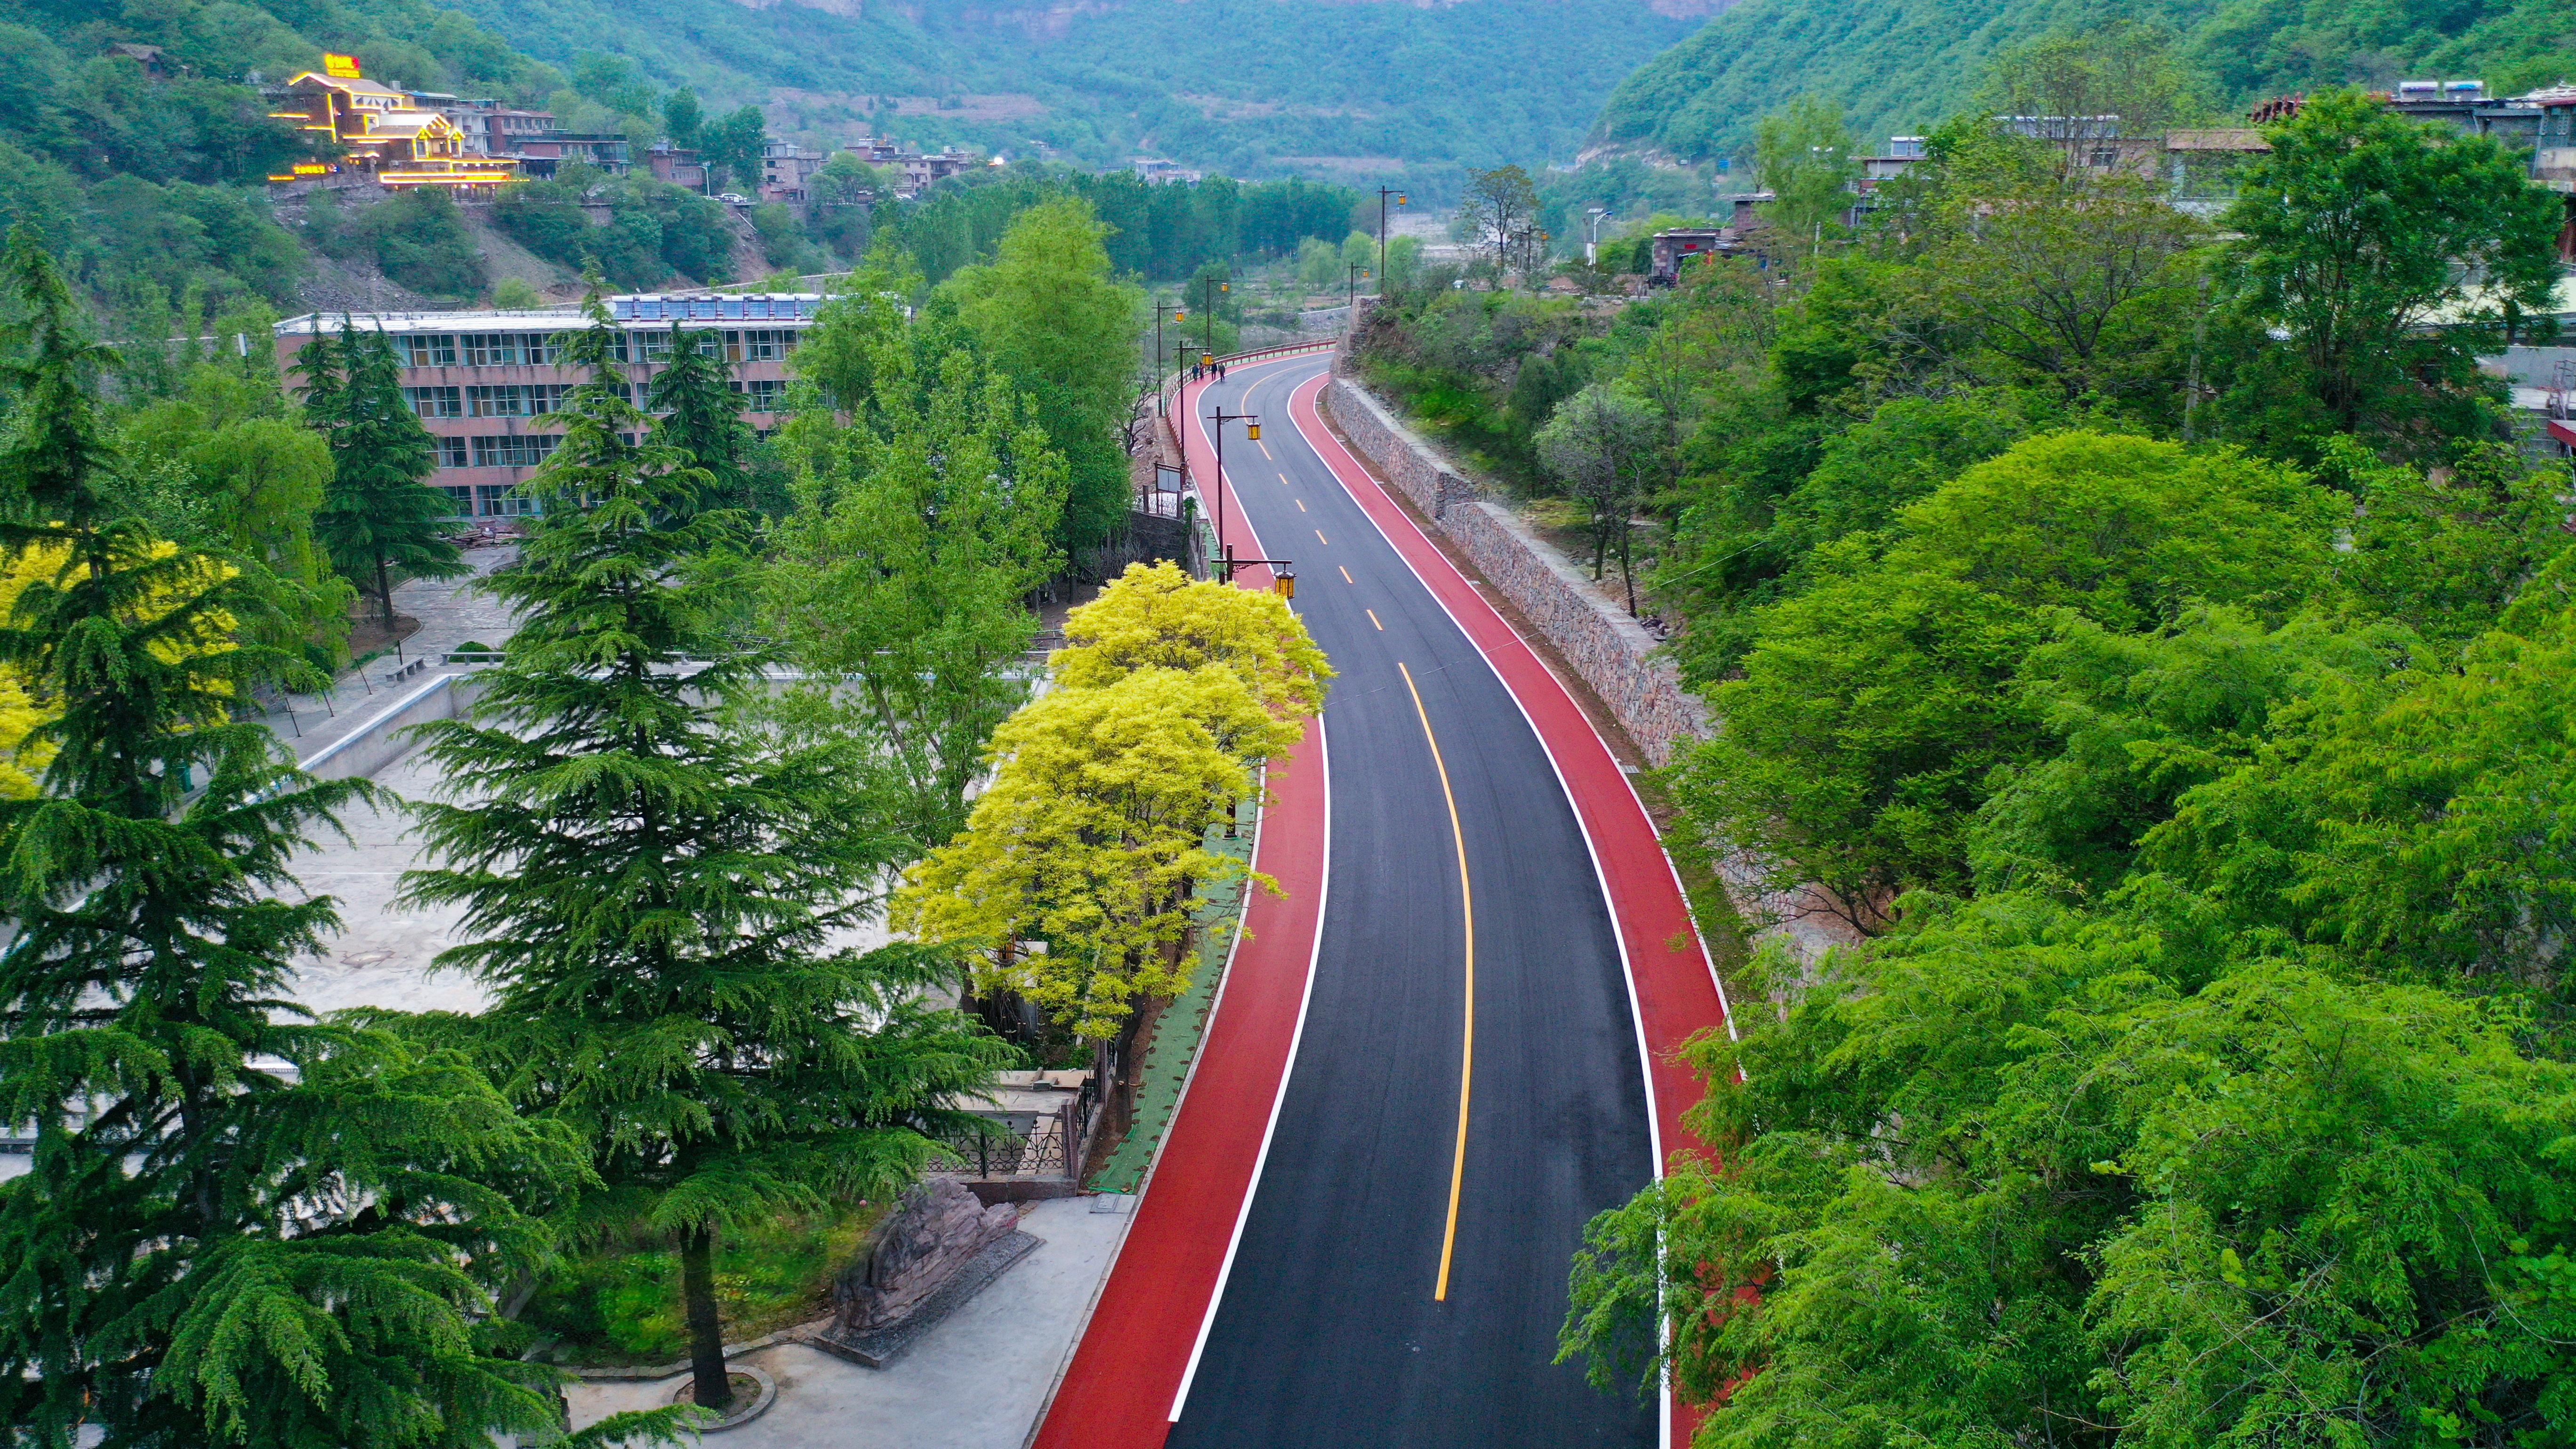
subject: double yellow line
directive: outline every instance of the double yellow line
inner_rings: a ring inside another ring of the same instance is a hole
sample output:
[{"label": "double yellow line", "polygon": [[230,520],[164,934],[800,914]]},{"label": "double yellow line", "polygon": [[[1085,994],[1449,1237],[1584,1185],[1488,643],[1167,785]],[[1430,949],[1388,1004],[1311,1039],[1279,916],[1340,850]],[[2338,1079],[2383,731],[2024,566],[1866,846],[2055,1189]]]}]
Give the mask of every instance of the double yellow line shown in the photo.
[{"label": "double yellow line", "polygon": [[1437,741],[1410,670],[1399,660],[1399,666],[1431,750],[1449,814],[1457,853],[1464,931],[1464,1018],[1459,1099],[1452,1176],[1434,1301],[1445,1301],[1451,1270],[1463,1180],[1464,1157],[1467,1147],[1475,1023],[1475,938],[1468,862],[1453,791]]}]

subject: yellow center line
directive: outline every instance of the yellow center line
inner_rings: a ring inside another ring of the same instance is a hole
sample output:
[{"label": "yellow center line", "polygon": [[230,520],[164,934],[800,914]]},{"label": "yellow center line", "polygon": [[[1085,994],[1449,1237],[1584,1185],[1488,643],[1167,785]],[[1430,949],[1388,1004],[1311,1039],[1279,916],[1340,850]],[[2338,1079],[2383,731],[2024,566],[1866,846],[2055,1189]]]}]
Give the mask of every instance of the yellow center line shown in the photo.
[{"label": "yellow center line", "polygon": [[1284,472],[1278,475],[1284,487],[1290,485],[1290,481]]},{"label": "yellow center line", "polygon": [[1256,446],[1260,447],[1264,454],[1266,460],[1276,461],[1268,452],[1265,444],[1256,442]]},{"label": "yellow center line", "polygon": [[1295,500],[1301,512],[1303,511],[1307,511],[1304,504],[1302,503],[1302,499],[1297,499],[1299,500]]},{"label": "yellow center line", "polygon": [[1461,1062],[1461,1082],[1452,1177],[1435,1298],[1444,1302],[1452,1264],[1456,1227],[1463,1185],[1463,1172],[1469,1120],[1475,1009],[1474,929],[1467,857],[1455,800],[1436,739],[1409,669],[1399,660],[1399,666],[1429,742],[1447,806],[1458,857],[1464,937],[1464,1021]]},{"label": "yellow center line", "polygon": [[1364,609],[1378,630],[1383,631],[1383,625],[1374,614],[1373,609]]},{"label": "yellow center line", "polygon": [[1320,543],[1329,546],[1328,541],[1319,529],[1315,531]]},{"label": "yellow center line", "polygon": [[1341,566],[1337,566],[1345,579],[1346,583],[1355,583],[1355,581],[1349,573],[1346,567]]}]

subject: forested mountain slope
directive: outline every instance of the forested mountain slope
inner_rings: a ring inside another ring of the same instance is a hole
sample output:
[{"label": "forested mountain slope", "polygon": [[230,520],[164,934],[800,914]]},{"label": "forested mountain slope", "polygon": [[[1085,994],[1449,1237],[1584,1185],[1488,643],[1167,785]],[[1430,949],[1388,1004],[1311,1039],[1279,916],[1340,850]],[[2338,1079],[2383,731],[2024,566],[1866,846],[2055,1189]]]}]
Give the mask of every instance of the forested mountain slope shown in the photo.
[{"label": "forested mountain slope", "polygon": [[1569,153],[1618,78],[1698,25],[1709,0],[1650,6],[1646,0],[1479,0],[1429,7],[1384,0],[1321,4],[1274,0],[1135,0],[1079,6],[1012,0],[976,7],[783,3],[755,9],[723,0],[455,0],[451,3],[528,53],[573,71],[586,50],[624,55],[656,86],[692,85],[716,104],[761,103],[775,130],[851,134],[877,121],[927,141],[966,141],[1022,155],[1039,142],[1079,165],[1121,165],[1141,151],[1249,177],[1291,169],[1313,174],[1398,175],[1409,165],[1427,181],[1456,166],[1533,162]]},{"label": "forested mountain slope", "polygon": [[1589,144],[1598,147],[1659,150],[1688,161],[1738,153],[1749,146],[1757,118],[1804,92],[1844,101],[1862,138],[1925,128],[1968,105],[1985,61],[2006,45],[2055,32],[2086,32],[2120,18],[2175,31],[2186,67],[2205,79],[2211,104],[2228,108],[2265,96],[2343,81],[2384,85],[2402,76],[2474,76],[2513,90],[2553,82],[2576,71],[2576,21],[2551,0],[2406,0],[2362,6],[2335,0],[2179,0],[2125,4],[2083,0],[1747,0],[1643,66],[1618,87],[1598,119]]}]

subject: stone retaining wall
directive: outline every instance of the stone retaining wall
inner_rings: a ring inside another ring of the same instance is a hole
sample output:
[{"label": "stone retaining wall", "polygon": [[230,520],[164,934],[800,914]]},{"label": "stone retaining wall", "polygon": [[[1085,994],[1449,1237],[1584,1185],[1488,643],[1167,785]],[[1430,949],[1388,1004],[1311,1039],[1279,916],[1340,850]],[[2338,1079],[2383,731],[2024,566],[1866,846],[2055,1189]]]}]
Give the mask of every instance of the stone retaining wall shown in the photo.
[{"label": "stone retaining wall", "polygon": [[1479,500],[1477,489],[1350,375],[1347,354],[1337,352],[1323,407],[1371,469],[1410,499],[1529,620],[1605,704],[1653,765],[1666,765],[1684,742],[1710,734],[1710,718],[1702,702],[1685,688],[1672,662],[1656,653],[1657,641],[1637,621],[1593,591],[1576,567],[1505,506]]}]

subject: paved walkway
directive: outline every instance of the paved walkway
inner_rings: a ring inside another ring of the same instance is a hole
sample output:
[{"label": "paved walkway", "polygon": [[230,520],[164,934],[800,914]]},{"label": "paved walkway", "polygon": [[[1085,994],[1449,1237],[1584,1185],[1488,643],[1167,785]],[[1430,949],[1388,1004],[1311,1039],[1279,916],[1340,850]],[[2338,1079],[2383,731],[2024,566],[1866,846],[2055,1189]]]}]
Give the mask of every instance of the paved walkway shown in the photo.
[{"label": "paved walkway", "polygon": [[[1032,1203],[1021,1227],[1044,1242],[886,1369],[870,1371],[798,1343],[778,1345],[735,1359],[764,1369],[779,1383],[779,1399],[759,1420],[722,1434],[724,1449],[1021,1449],[1126,1230],[1132,1198],[1105,1195]],[[572,1427],[581,1428],[617,1411],[667,1404],[680,1377],[648,1383],[585,1383],[569,1390]]]},{"label": "paved walkway", "polygon": [[[519,547],[514,543],[468,550],[463,558],[476,572],[453,580],[412,580],[394,590],[396,613],[419,619],[421,627],[401,644],[402,661],[427,659],[433,671],[446,652],[470,641],[499,647],[517,628],[504,606],[473,587],[484,576],[516,559]],[[371,719],[386,688],[411,688],[412,679],[389,687],[386,676],[400,666],[391,655],[342,672],[324,695],[293,695],[262,719],[307,760]]]}]

